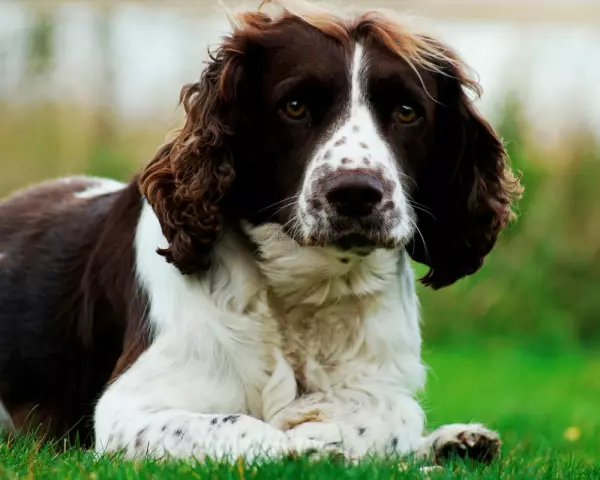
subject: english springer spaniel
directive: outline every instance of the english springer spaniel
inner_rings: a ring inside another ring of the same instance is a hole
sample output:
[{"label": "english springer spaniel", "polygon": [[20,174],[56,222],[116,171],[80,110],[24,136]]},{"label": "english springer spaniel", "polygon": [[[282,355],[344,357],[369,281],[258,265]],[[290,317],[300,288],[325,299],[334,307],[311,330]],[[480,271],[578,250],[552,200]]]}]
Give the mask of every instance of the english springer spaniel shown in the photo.
[{"label": "english springer spaniel", "polygon": [[477,113],[465,91],[479,91],[458,56],[442,42],[415,32],[388,13],[368,11],[345,17],[320,4],[267,1],[257,10],[233,15],[233,31],[219,45],[198,82],[185,86],[180,97],[186,113],[185,125],[129,184],[83,176],[51,181],[20,191],[0,203],[0,397],[16,428],[58,437],[78,435],[81,442],[94,440],[97,452],[121,451],[128,457],[154,456],[231,458],[332,452],[356,459],[368,454],[416,455],[438,461],[452,449],[489,461],[499,452],[499,436],[479,424],[455,424],[424,434],[424,413],[414,395],[424,386],[425,370],[420,357],[419,307],[409,257],[430,267],[422,283],[438,289],[478,270],[512,215],[511,204],[519,193],[519,183],[511,173],[503,145],[487,122]]}]

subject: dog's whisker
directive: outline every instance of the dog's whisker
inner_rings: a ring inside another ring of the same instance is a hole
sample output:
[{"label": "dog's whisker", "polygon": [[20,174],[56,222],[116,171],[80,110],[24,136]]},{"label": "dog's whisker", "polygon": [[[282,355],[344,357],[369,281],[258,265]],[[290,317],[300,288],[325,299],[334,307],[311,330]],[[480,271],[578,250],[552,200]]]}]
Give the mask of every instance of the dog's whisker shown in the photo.
[{"label": "dog's whisker", "polygon": [[415,222],[409,215],[408,220],[412,225],[413,226],[420,237],[423,244],[427,263],[430,263],[430,258],[428,248],[424,237],[416,222]]},{"label": "dog's whisker", "polygon": [[261,213],[280,204],[291,200],[290,204],[289,205],[293,204],[299,198],[300,194],[300,192],[294,195],[290,196],[279,201],[273,203],[257,211],[259,212],[256,213]]}]

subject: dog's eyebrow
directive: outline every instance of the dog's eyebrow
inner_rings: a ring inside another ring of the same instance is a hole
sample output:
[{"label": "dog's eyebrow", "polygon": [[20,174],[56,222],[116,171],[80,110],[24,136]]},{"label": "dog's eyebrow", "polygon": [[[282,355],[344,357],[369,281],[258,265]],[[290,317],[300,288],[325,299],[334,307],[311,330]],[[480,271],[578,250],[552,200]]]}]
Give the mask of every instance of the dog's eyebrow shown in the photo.
[{"label": "dog's eyebrow", "polygon": [[274,100],[279,101],[287,95],[296,90],[301,89],[313,90],[314,89],[333,89],[335,86],[336,80],[331,74],[320,71],[314,71],[299,74],[289,77],[277,84],[273,90],[273,96]]},{"label": "dog's eyebrow", "polygon": [[375,73],[372,78],[369,87],[375,90],[378,90],[386,92],[392,92],[407,95],[424,105],[430,97],[420,83],[416,83],[406,79],[403,75],[397,74],[390,74],[378,75]]}]

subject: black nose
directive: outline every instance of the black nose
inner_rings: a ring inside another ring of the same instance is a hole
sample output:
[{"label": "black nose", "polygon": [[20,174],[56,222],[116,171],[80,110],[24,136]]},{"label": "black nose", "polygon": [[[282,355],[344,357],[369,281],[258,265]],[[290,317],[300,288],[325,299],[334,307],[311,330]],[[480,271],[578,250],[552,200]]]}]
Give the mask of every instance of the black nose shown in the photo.
[{"label": "black nose", "polygon": [[354,217],[369,215],[377,205],[383,199],[383,186],[381,181],[375,175],[359,172],[349,172],[337,175],[327,182],[326,199],[339,215],[349,217]]}]

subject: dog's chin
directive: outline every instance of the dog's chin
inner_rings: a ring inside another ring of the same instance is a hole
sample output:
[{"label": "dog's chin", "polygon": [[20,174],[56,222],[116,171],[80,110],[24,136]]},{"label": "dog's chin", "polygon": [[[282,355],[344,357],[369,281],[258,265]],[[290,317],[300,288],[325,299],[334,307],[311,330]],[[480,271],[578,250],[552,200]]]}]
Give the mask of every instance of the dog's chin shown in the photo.
[{"label": "dog's chin", "polygon": [[281,230],[290,238],[302,247],[320,247],[338,251],[342,253],[355,253],[362,256],[366,255],[376,250],[402,250],[411,238],[395,234],[394,230],[380,224],[356,225],[342,225],[325,228],[314,228],[307,231],[295,227],[288,222],[282,224]]},{"label": "dog's chin", "polygon": [[328,232],[317,235],[311,235],[306,241],[306,246],[312,246],[326,248],[336,250],[342,252],[354,253],[363,257],[376,250],[393,250],[401,248],[404,244],[400,240],[382,235],[375,235],[363,232]]},{"label": "dog's chin", "polygon": [[344,251],[355,250],[373,250],[377,248],[377,244],[376,240],[362,233],[350,233],[338,235],[333,235],[330,241],[330,246]]}]

